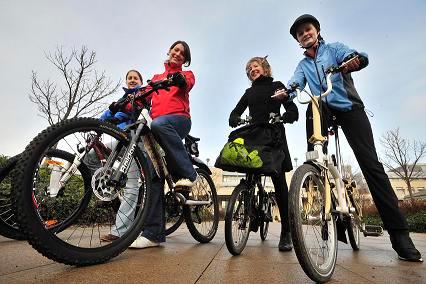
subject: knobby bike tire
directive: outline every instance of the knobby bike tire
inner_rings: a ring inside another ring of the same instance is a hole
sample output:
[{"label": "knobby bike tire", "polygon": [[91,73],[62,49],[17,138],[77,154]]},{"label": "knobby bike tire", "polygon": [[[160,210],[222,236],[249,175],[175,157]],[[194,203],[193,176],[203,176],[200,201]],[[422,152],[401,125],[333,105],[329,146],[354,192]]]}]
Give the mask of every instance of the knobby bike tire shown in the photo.
[{"label": "knobby bike tire", "polygon": [[[140,150],[136,147],[134,157],[143,176],[145,185],[147,190],[143,191],[139,190],[137,201],[140,206],[142,200],[140,194],[145,191],[143,210],[135,209],[135,215],[134,220],[130,228],[117,240],[100,247],[91,247],[92,239],[90,239],[90,247],[80,247],[63,240],[55,233],[48,230],[40,220],[39,214],[34,205],[32,194],[33,188],[33,179],[37,176],[38,166],[47,151],[61,140],[68,135],[86,131],[94,131],[107,134],[120,143],[127,145],[129,141],[128,135],[112,124],[91,118],[73,118],[51,126],[42,132],[30,142],[22,156],[22,163],[19,163],[16,169],[17,173],[16,183],[13,187],[15,191],[13,199],[18,219],[22,229],[27,236],[30,244],[40,253],[52,260],[70,265],[90,265],[104,262],[121,253],[139,236],[150,205],[151,178],[146,159]],[[96,200],[92,202],[97,206],[101,203]],[[85,231],[83,230],[82,238]]]},{"label": "knobby bike tire", "polygon": [[[326,225],[320,223],[316,226],[312,226],[313,236],[307,233],[310,225],[311,219],[315,218],[315,215],[319,215],[318,221],[324,223],[321,216],[323,209],[324,186],[320,178],[320,171],[315,167],[309,164],[305,164],[296,169],[291,181],[289,193],[289,217],[292,239],[297,258],[305,273],[313,280],[317,282],[327,282],[331,277],[335,268],[337,256],[337,241],[336,220],[333,215],[330,221],[325,221]],[[330,253],[327,254],[328,258],[321,266],[312,254],[325,248],[330,248]],[[315,192],[316,196],[312,194],[303,194],[303,189],[305,185],[310,179],[316,186]],[[318,245],[318,250],[307,244],[308,241],[324,241],[325,237],[331,243],[324,245],[323,243]],[[318,205],[314,206],[314,201],[318,201]],[[314,216],[309,218],[310,213]],[[308,201],[311,196],[312,200]]]},{"label": "knobby bike tire", "polygon": [[[251,200],[252,199],[249,195],[248,197],[249,191],[244,183],[240,183],[233,191],[230,198],[226,211],[225,218],[225,241],[228,251],[233,255],[240,255],[244,249],[246,245],[250,232],[250,225],[251,221],[249,209]],[[236,236],[241,230],[241,237],[237,240],[233,233],[235,229]],[[237,222],[237,224],[233,224],[234,218]],[[236,214],[235,209],[239,210]]]},{"label": "knobby bike tire", "polygon": [[16,215],[13,208],[11,198],[11,177],[12,179],[14,174],[13,172],[18,161],[20,157],[20,153],[18,155],[11,157],[0,166],[0,183],[1,189],[0,210],[0,234],[5,237],[12,239],[19,240],[25,240],[26,238],[25,234],[21,231],[20,226],[16,218]]},{"label": "knobby bike tire", "polygon": [[201,243],[206,243],[211,241],[217,232],[219,220],[219,207],[216,189],[213,180],[207,171],[198,167],[196,170],[199,176],[199,180],[195,186],[191,190],[189,198],[193,200],[207,200],[211,198],[213,203],[208,205],[184,206],[183,211],[188,230],[194,239]]}]

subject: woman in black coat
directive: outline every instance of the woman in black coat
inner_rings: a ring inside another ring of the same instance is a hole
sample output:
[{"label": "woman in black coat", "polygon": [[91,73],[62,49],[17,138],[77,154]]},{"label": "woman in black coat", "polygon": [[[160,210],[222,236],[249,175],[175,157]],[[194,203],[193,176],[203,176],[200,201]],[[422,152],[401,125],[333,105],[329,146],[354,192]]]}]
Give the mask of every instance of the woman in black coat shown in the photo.
[{"label": "woman in black coat", "polygon": [[[247,107],[253,123],[266,122],[270,119],[270,113],[279,113],[282,104],[286,112],[282,115],[284,123],[292,123],[298,120],[298,110],[296,105],[292,101],[284,102],[272,98],[276,91],[285,87],[280,81],[273,81],[271,68],[265,57],[254,57],[247,62],[246,71],[248,77],[252,83],[251,87],[247,89],[231,113],[229,119],[229,125],[232,127],[237,127],[240,117]],[[292,171],[292,163],[286,139],[284,124],[279,124],[282,131],[283,144],[282,148],[285,154],[285,159],[283,160],[281,169],[278,174],[271,175],[271,178],[274,185],[282,226],[279,247],[279,251],[290,251],[292,247],[289,225],[288,214],[288,188],[285,177],[285,172]]]}]

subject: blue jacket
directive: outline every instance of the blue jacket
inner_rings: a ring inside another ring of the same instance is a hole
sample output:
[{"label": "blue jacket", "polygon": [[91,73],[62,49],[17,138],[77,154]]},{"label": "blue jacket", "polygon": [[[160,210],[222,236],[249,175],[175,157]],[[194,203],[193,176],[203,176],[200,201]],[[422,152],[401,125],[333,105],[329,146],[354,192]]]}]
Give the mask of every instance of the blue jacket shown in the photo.
[{"label": "blue jacket", "polygon": [[[305,58],[300,61],[292,77],[289,82],[289,86],[293,83],[298,83],[301,89],[305,88],[306,84],[308,84],[312,94],[318,96],[327,89],[324,71],[331,66],[337,66],[341,64],[345,58],[356,51],[339,42],[328,44],[321,40],[315,58],[310,57],[305,54]],[[340,111],[348,111],[365,107],[355,88],[351,73],[338,73],[331,76],[333,87],[332,91],[323,101],[327,103],[328,107]],[[366,54],[362,53],[358,54],[363,57],[365,64],[361,68],[368,66],[368,58]],[[291,99],[295,97],[295,93],[289,95]]]},{"label": "blue jacket", "polygon": [[123,129],[128,125],[134,122],[129,114],[119,111],[115,113],[114,113],[109,110],[107,110],[101,115],[100,120],[103,121],[108,121],[116,125],[118,128]]}]

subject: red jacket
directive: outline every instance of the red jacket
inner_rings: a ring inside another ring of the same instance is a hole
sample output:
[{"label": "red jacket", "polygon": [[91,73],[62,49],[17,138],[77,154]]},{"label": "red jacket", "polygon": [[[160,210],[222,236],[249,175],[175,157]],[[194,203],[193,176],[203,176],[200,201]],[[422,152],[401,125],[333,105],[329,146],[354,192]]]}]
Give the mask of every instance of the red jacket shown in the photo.
[{"label": "red jacket", "polygon": [[172,67],[167,63],[165,63],[165,72],[161,74],[154,75],[151,81],[161,80],[167,78],[168,74],[179,72],[185,76],[187,85],[183,88],[179,88],[175,86],[170,87],[169,91],[165,90],[159,90],[157,94],[155,91],[152,95],[152,99],[151,116],[154,119],[160,116],[170,114],[182,115],[190,118],[189,96],[189,92],[195,84],[195,79],[194,75],[192,71],[182,71],[182,68]]}]

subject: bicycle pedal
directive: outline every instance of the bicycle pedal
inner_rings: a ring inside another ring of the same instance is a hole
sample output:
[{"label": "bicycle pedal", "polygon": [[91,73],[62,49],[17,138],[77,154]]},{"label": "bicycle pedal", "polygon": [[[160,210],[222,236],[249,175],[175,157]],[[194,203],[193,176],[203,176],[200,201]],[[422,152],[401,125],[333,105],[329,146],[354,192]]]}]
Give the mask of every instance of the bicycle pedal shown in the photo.
[{"label": "bicycle pedal", "polygon": [[363,231],[363,233],[365,237],[370,236],[378,237],[383,235],[383,228],[381,226],[371,225],[365,225],[365,227]]}]

